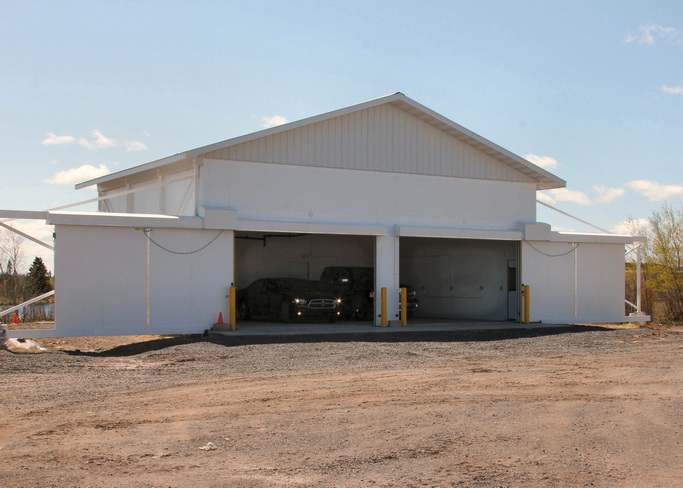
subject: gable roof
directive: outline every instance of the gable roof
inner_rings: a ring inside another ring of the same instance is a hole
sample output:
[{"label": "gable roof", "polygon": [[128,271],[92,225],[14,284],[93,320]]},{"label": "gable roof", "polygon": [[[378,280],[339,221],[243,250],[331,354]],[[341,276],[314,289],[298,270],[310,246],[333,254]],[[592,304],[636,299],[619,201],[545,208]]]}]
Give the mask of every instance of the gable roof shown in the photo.
[{"label": "gable roof", "polygon": [[566,182],[560,178],[467,129],[411,99],[400,92],[397,93],[326,113],[292,122],[201,147],[94,179],[77,184],[76,189],[103,183],[154,169],[187,159],[281,133],[386,104],[391,104],[398,108],[497,160],[505,164],[536,182],[536,189],[541,190],[566,187]]}]

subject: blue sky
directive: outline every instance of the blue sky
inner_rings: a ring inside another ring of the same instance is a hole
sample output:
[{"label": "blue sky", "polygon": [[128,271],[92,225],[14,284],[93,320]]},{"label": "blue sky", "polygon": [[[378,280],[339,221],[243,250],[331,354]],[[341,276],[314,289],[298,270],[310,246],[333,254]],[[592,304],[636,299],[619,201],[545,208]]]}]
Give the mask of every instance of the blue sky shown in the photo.
[{"label": "blue sky", "polygon": [[[293,121],[399,91],[484,137],[539,164],[567,181],[567,190],[539,193],[544,201],[611,231],[629,217],[644,218],[666,201],[678,207],[683,202],[683,5],[679,0],[635,1],[320,1],[22,1],[0,0],[0,209],[44,210],[93,197],[94,190],[73,190],[73,183],[264,128],[270,118]],[[541,207],[538,218],[564,230],[592,230]]]}]

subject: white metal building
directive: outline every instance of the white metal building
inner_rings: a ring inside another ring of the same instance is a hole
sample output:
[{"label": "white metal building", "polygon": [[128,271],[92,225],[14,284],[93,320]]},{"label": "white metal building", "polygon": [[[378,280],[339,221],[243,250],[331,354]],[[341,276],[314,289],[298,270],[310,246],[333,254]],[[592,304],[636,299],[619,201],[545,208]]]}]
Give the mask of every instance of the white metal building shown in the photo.
[{"label": "white metal building", "polygon": [[388,318],[398,317],[398,283],[410,283],[417,291],[421,305],[417,317],[520,321],[520,285],[531,286],[530,321],[548,323],[627,322],[624,305],[624,248],[634,237],[600,234],[571,234],[552,232],[548,224],[536,222],[536,191],[564,187],[566,182],[399,93],[361,104],[202,147],[82,183],[77,188],[97,185],[101,199],[98,213],[50,212],[38,215],[55,227],[56,327],[53,336],[90,335],[199,333],[211,327],[219,313],[228,314],[227,291],[231,283],[240,288],[261,277],[297,277],[317,279],[325,265],[372,266],[375,270],[375,289],[388,288]]}]

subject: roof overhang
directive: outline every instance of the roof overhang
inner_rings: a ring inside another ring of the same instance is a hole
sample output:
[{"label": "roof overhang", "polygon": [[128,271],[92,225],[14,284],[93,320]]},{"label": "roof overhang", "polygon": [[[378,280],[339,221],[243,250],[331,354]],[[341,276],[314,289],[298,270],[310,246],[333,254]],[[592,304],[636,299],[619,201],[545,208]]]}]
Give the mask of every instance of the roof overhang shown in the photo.
[{"label": "roof overhang", "polygon": [[185,229],[203,229],[204,218],[198,217],[174,216],[155,214],[131,214],[96,212],[48,212],[46,223],[52,225],[102,226],[123,227],[139,227]]}]

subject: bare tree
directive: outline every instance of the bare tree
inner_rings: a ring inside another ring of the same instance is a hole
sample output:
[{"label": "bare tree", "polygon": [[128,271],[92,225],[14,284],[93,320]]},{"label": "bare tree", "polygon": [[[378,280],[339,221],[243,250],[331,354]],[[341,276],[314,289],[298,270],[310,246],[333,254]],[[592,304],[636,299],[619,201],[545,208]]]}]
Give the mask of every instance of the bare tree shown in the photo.
[{"label": "bare tree", "polygon": [[18,234],[8,229],[2,229],[2,234],[0,234],[0,266],[5,263],[5,269],[0,268],[0,270],[9,273],[17,274],[24,264],[25,255],[24,246],[24,238]]},{"label": "bare tree", "polygon": [[0,236],[0,300],[6,304],[15,304],[23,298],[23,294],[24,276],[20,275],[19,272],[23,266],[25,254],[24,247],[24,238],[8,229],[2,229]]}]

